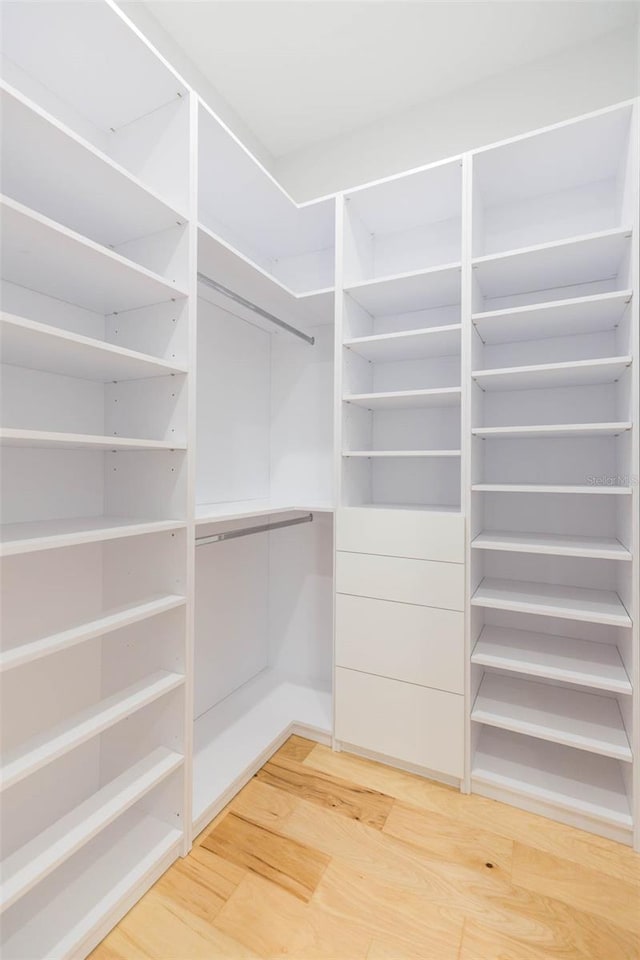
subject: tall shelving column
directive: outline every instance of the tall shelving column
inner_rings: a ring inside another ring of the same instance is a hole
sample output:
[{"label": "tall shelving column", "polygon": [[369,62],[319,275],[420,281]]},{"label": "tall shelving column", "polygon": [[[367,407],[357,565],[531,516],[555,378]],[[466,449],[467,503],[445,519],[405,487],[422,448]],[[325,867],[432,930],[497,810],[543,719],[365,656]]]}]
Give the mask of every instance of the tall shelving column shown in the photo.
[{"label": "tall shelving column", "polygon": [[335,737],[338,745],[365,752],[458,785],[464,775],[464,519],[461,510],[461,248],[462,161],[456,158],[351,191],[338,201],[341,225],[336,312],[336,415],[339,504],[336,527]]},{"label": "tall shelving column", "polygon": [[188,845],[188,738],[185,675],[189,668],[188,407],[193,246],[189,192],[189,91],[110,2],[86,4],[14,4],[3,14],[2,273],[2,548],[3,599],[0,662],[2,717],[2,953],[12,957],[68,957],[86,954]]},{"label": "tall shelving column", "polygon": [[630,844],[637,829],[638,673],[638,472],[637,103],[631,102],[474,153],[471,299],[471,479],[469,537],[471,604],[471,788]]}]

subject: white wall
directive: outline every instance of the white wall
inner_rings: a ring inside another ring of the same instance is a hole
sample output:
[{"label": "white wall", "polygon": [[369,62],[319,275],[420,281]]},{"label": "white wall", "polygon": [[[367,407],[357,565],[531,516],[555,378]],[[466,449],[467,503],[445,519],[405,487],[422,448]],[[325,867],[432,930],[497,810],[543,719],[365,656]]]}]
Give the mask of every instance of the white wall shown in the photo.
[{"label": "white wall", "polygon": [[404,113],[288,155],[275,161],[272,171],[294,198],[302,201],[350,187],[578,115],[637,95],[640,89],[638,74],[638,34],[634,31],[621,31],[604,36],[591,43],[481,81],[448,96],[427,102]]}]

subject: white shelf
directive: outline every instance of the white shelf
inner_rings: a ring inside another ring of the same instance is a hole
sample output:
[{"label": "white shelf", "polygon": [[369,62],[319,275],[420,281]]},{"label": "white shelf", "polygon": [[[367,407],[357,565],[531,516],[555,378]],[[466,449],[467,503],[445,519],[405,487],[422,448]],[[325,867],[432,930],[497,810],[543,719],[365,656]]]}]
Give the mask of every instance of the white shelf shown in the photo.
[{"label": "white shelf", "polygon": [[631,561],[633,556],[620,541],[614,538],[538,533],[499,531],[487,531],[481,533],[474,538],[471,544],[473,549],[491,550],[575,557],[608,559]]},{"label": "white shelf", "polygon": [[1,262],[3,279],[16,284],[105,315],[186,296],[186,291],[146,269],[17,202],[4,197],[1,201],[3,240]]},{"label": "white shelf", "polygon": [[[198,230],[198,268],[200,272],[291,325],[304,329],[314,325],[332,324],[334,320],[334,287],[296,293],[241,253],[201,223]],[[254,312],[239,305],[208,287],[200,285],[200,296],[271,332],[277,332],[277,328]]]},{"label": "white shelf", "polygon": [[495,298],[541,290],[574,285],[617,277],[629,245],[632,231],[630,226],[588,234],[473,259],[473,269],[482,292],[486,298]]},{"label": "white shelf", "polygon": [[6,756],[0,772],[1,789],[7,789],[73,749],[180,686],[184,683],[184,676],[166,671],[159,671],[72,716],[54,727],[36,736]]},{"label": "white shelf", "polygon": [[446,407],[459,405],[461,401],[461,387],[456,387],[443,388],[359,394],[345,394],[343,398],[344,402],[354,404],[371,410],[386,409],[408,409]]},{"label": "white shelf", "polygon": [[21,912],[25,922],[14,932],[5,935],[2,946],[4,956],[23,960],[43,956],[51,960],[69,960],[86,955],[142,894],[168,867],[179,854],[183,832],[154,817],[141,815],[132,810],[105,832],[93,840],[90,846],[60,868],[61,879],[54,889],[51,880],[45,882],[45,896],[37,887],[30,895],[25,905],[34,897],[35,903],[31,910]]},{"label": "white shelf", "polygon": [[103,787],[74,809],[0,863],[2,882],[0,889],[0,911],[4,911],[69,858],[182,765],[183,756],[161,746]]},{"label": "white shelf", "polygon": [[3,121],[2,176],[4,192],[104,245],[116,246],[130,240],[158,233],[186,220],[184,215],[174,209],[118,164],[11,87],[2,82],[0,100]]},{"label": "white shelf", "polygon": [[485,391],[500,391],[568,387],[613,383],[620,379],[625,370],[632,362],[632,356],[617,357],[506,368],[474,371],[472,375],[473,380]]},{"label": "white shelf", "polygon": [[169,441],[138,439],[115,436],[111,437],[98,435],[77,434],[51,431],[29,430],[13,428],[0,428],[0,442],[3,446],[62,449],[107,450],[185,450],[187,445]]},{"label": "white shelf", "polygon": [[561,300],[473,314],[472,321],[483,342],[489,344],[525,341],[550,337],[578,335],[613,330],[619,323],[632,297],[631,289],[602,294]]},{"label": "white shelf", "polygon": [[35,321],[2,312],[0,316],[0,347],[2,362],[10,364],[61,375],[103,382],[142,379],[186,373],[185,367],[157,358]]},{"label": "white shelf", "polygon": [[443,326],[346,339],[343,345],[371,362],[389,362],[459,355],[461,348],[461,324],[452,324]]},{"label": "white shelf", "polygon": [[461,450],[444,450],[437,449],[433,450],[391,450],[383,451],[379,450],[351,451],[343,451],[342,457],[352,458],[354,457],[377,458],[455,458],[461,456]]},{"label": "white shelf", "polygon": [[460,262],[427,269],[359,282],[345,286],[345,291],[372,316],[395,314],[446,306],[460,303],[461,293],[461,267]]},{"label": "white shelf", "polygon": [[102,637],[128,626],[164,613],[186,604],[186,598],[176,595],[167,595],[112,609],[95,619],[39,639],[10,648],[0,653],[0,673],[28,664],[98,637]]},{"label": "white shelf", "polygon": [[146,520],[123,517],[100,517],[76,518],[64,520],[36,521],[3,524],[0,528],[2,538],[0,544],[0,556],[7,556],[49,549],[54,549],[82,544],[183,529],[186,525],[184,521],[176,520]]},{"label": "white shelf", "polygon": [[632,762],[632,754],[618,704],[614,697],[602,696],[555,685],[494,674],[485,674],[471,712],[471,719],[476,722],[509,730],[627,762]]},{"label": "white shelf", "polygon": [[196,505],[196,525],[233,520],[257,518],[297,512],[304,513],[332,513],[335,509],[334,504],[322,503],[310,503],[303,505],[299,502],[287,503],[265,500],[252,500]]},{"label": "white shelf", "polygon": [[632,488],[628,486],[610,486],[567,484],[531,484],[509,483],[478,483],[472,485],[472,490],[478,492],[490,492],[546,494],[560,494],[581,495],[585,494],[614,495],[632,495]]},{"label": "white shelf", "polygon": [[485,624],[472,652],[471,662],[479,665],[542,678],[560,681],[626,695],[632,695],[632,686],[616,646],[608,643],[599,643],[573,638],[489,625]]},{"label": "white shelf", "polygon": [[486,438],[501,437],[515,439],[538,438],[570,438],[608,436],[616,436],[633,428],[632,422],[613,422],[539,425],[511,426],[481,427],[472,429],[472,435]]},{"label": "white shelf", "polygon": [[615,760],[546,741],[536,739],[486,726],[482,731],[472,763],[472,779],[474,783],[500,789],[577,814],[628,830],[634,825],[619,763]]},{"label": "white shelf", "polygon": [[613,591],[593,590],[587,588],[523,581],[489,578],[484,578],[471,598],[472,605],[488,608],[514,611],[518,612],[631,628],[632,622],[618,594]]},{"label": "white shelf", "polygon": [[194,734],[194,779],[193,816],[195,832],[202,829],[269,757],[291,732],[314,733],[327,741],[332,731],[332,700],[330,691],[296,683],[269,669],[237,690],[195,721]]}]

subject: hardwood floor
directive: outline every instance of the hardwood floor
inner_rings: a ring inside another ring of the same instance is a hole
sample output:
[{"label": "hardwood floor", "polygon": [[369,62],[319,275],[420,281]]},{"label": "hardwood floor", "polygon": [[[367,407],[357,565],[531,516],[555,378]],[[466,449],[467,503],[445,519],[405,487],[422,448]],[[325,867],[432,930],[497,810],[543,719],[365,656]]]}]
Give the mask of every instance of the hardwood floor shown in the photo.
[{"label": "hardwood floor", "polygon": [[640,956],[640,857],[625,847],[484,798],[461,795],[457,790],[292,736],[201,835],[189,856],[173,865],[92,954],[92,960],[200,960],[255,958],[354,960],[548,960],[638,960]]}]

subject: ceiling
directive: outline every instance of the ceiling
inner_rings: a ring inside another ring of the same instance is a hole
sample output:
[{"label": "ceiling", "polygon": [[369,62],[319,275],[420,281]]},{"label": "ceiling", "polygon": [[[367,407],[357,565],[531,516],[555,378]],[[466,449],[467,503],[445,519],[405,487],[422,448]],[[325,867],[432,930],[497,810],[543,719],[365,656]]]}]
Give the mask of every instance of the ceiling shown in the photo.
[{"label": "ceiling", "polygon": [[610,0],[484,0],[278,0],[145,0],[147,8],[274,157],[280,157],[306,146],[341,135],[516,66],[532,62],[636,23],[638,3]]}]

